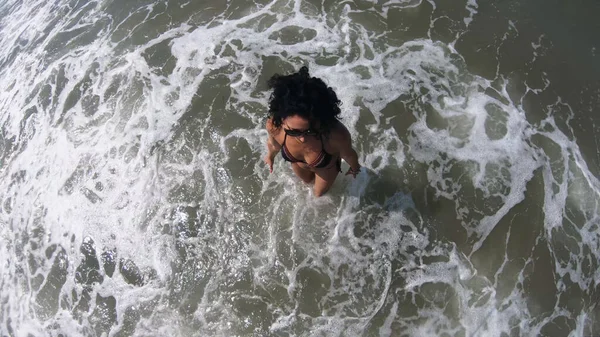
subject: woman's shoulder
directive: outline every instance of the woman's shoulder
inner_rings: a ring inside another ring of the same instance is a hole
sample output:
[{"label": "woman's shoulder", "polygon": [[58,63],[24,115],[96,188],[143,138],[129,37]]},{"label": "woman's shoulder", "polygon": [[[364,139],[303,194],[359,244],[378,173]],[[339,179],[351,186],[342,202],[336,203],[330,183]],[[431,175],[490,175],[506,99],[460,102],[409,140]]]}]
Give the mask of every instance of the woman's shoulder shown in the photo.
[{"label": "woman's shoulder", "polygon": [[349,131],[344,124],[339,121],[336,121],[332,126],[328,133],[328,137],[331,141],[336,142],[343,142],[350,138],[350,133]]},{"label": "woman's shoulder", "polygon": [[280,128],[274,125],[273,121],[271,117],[269,117],[266,122],[266,128],[269,133],[274,136],[278,134],[280,130]]}]

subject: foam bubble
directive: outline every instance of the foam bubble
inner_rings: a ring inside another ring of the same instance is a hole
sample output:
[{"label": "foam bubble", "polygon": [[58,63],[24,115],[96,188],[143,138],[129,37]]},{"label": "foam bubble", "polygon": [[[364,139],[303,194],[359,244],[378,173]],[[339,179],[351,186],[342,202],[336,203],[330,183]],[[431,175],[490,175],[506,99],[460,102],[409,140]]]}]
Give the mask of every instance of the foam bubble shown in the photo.
[{"label": "foam bubble", "polygon": [[[107,14],[112,4],[98,2],[73,9],[62,3],[5,3],[0,11],[7,10],[0,33],[0,59],[5,86],[0,94],[2,135],[12,143],[2,155],[0,231],[3,287],[1,309],[16,335],[43,335],[49,328],[58,334],[204,335],[265,334],[269,333],[351,335],[377,332],[387,336],[402,331],[418,334],[502,335],[516,325],[526,334],[540,334],[544,321],[534,325],[523,286],[530,257],[515,274],[515,286],[499,296],[501,272],[513,268],[507,255],[491,280],[469,260],[484,245],[503,218],[525,199],[527,185],[539,169],[543,178],[544,238],[554,252],[576,234],[561,230],[567,217],[577,228],[576,246],[598,261],[597,216],[598,181],[589,171],[576,143],[563,134],[551,117],[539,125],[528,124],[523,108],[510,102],[506,81],[492,82],[471,74],[452,44],[420,38],[397,46],[387,43],[385,32],[372,33],[349,15],[363,13],[349,4],[333,5],[330,14],[299,2],[276,2],[243,8],[235,19],[219,14],[207,24],[173,24],[158,33],[140,33],[153,18],[161,18],[161,3],[143,6],[121,16]],[[296,181],[289,167],[278,158],[272,175],[259,160],[264,156],[264,119],[268,95],[263,82],[272,72],[296,69],[304,64],[336,90],[343,103],[342,120],[351,132],[365,170],[354,179],[338,177],[330,195],[314,201],[310,186]],[[406,191],[403,184],[379,203],[371,202],[371,187],[387,173],[425,166],[425,189],[452,204],[469,241],[463,246],[437,234],[437,220],[417,203],[418,190]],[[598,270],[586,270],[585,255],[556,254],[557,285],[564,289],[576,283],[584,291],[595,286]],[[365,9],[386,18],[389,10],[420,6],[420,1],[388,1]],[[477,3],[468,1],[466,27],[477,12]],[[545,321],[568,314],[562,309],[555,309]],[[579,315],[577,332],[586,318]],[[480,196],[484,206],[470,200]]]}]

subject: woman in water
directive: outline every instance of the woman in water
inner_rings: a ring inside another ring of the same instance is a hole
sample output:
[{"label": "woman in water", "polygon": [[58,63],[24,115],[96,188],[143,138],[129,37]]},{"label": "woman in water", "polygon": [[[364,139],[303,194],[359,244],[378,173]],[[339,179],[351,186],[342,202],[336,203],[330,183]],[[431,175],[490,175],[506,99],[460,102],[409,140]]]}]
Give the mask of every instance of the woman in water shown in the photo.
[{"label": "woman in water", "polygon": [[269,117],[266,124],[268,135],[267,143],[268,153],[264,160],[272,173],[273,169],[273,160],[280,150],[283,159],[291,163],[294,173],[306,183],[314,183],[314,195],[318,197],[327,192],[332,185],[341,169],[341,159],[345,160],[350,167],[346,174],[355,177],[360,170],[356,151],[352,147],[350,133],[337,117],[341,112],[339,107],[341,103],[334,91],[324,83],[321,79],[309,76],[308,67],[302,67],[299,72],[287,76],[275,75],[269,80],[268,85],[273,90],[269,102]]}]

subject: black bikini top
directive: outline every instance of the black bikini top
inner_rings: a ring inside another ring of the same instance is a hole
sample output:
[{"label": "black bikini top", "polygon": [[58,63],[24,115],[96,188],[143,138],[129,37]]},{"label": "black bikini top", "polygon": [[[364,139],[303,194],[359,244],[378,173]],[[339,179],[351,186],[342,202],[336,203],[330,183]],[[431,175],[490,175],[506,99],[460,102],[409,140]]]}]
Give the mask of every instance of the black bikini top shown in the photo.
[{"label": "black bikini top", "polygon": [[290,152],[285,145],[287,137],[287,134],[285,134],[281,152],[282,158],[286,161],[293,163],[300,162],[307,164],[310,168],[322,168],[327,167],[332,160],[333,156],[325,151],[323,140],[321,134],[320,137],[322,145],[322,149],[319,155],[315,160],[310,163],[306,163],[305,161],[296,159]]}]

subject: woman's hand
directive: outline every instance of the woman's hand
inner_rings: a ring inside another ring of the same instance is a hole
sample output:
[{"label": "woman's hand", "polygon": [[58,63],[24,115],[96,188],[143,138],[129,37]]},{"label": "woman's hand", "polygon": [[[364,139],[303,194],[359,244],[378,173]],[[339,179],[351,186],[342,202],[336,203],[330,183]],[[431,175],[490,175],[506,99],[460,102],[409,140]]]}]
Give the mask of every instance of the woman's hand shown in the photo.
[{"label": "woman's hand", "polygon": [[273,172],[273,168],[274,156],[270,153],[266,155],[264,159],[265,162],[268,166],[271,174]]},{"label": "woman's hand", "polygon": [[360,166],[355,169],[353,169],[350,167],[346,173],[346,175],[352,175],[354,179],[355,177],[356,179],[356,176],[359,172],[360,174],[360,168],[361,168]]},{"label": "woman's hand", "polygon": [[350,167],[346,174],[347,175],[351,175],[355,178],[360,171],[361,167],[358,161],[358,156],[356,152],[353,148],[351,143],[352,143],[351,135],[345,126],[341,125],[337,134],[335,138],[335,143],[339,150],[341,158],[348,163]]}]

